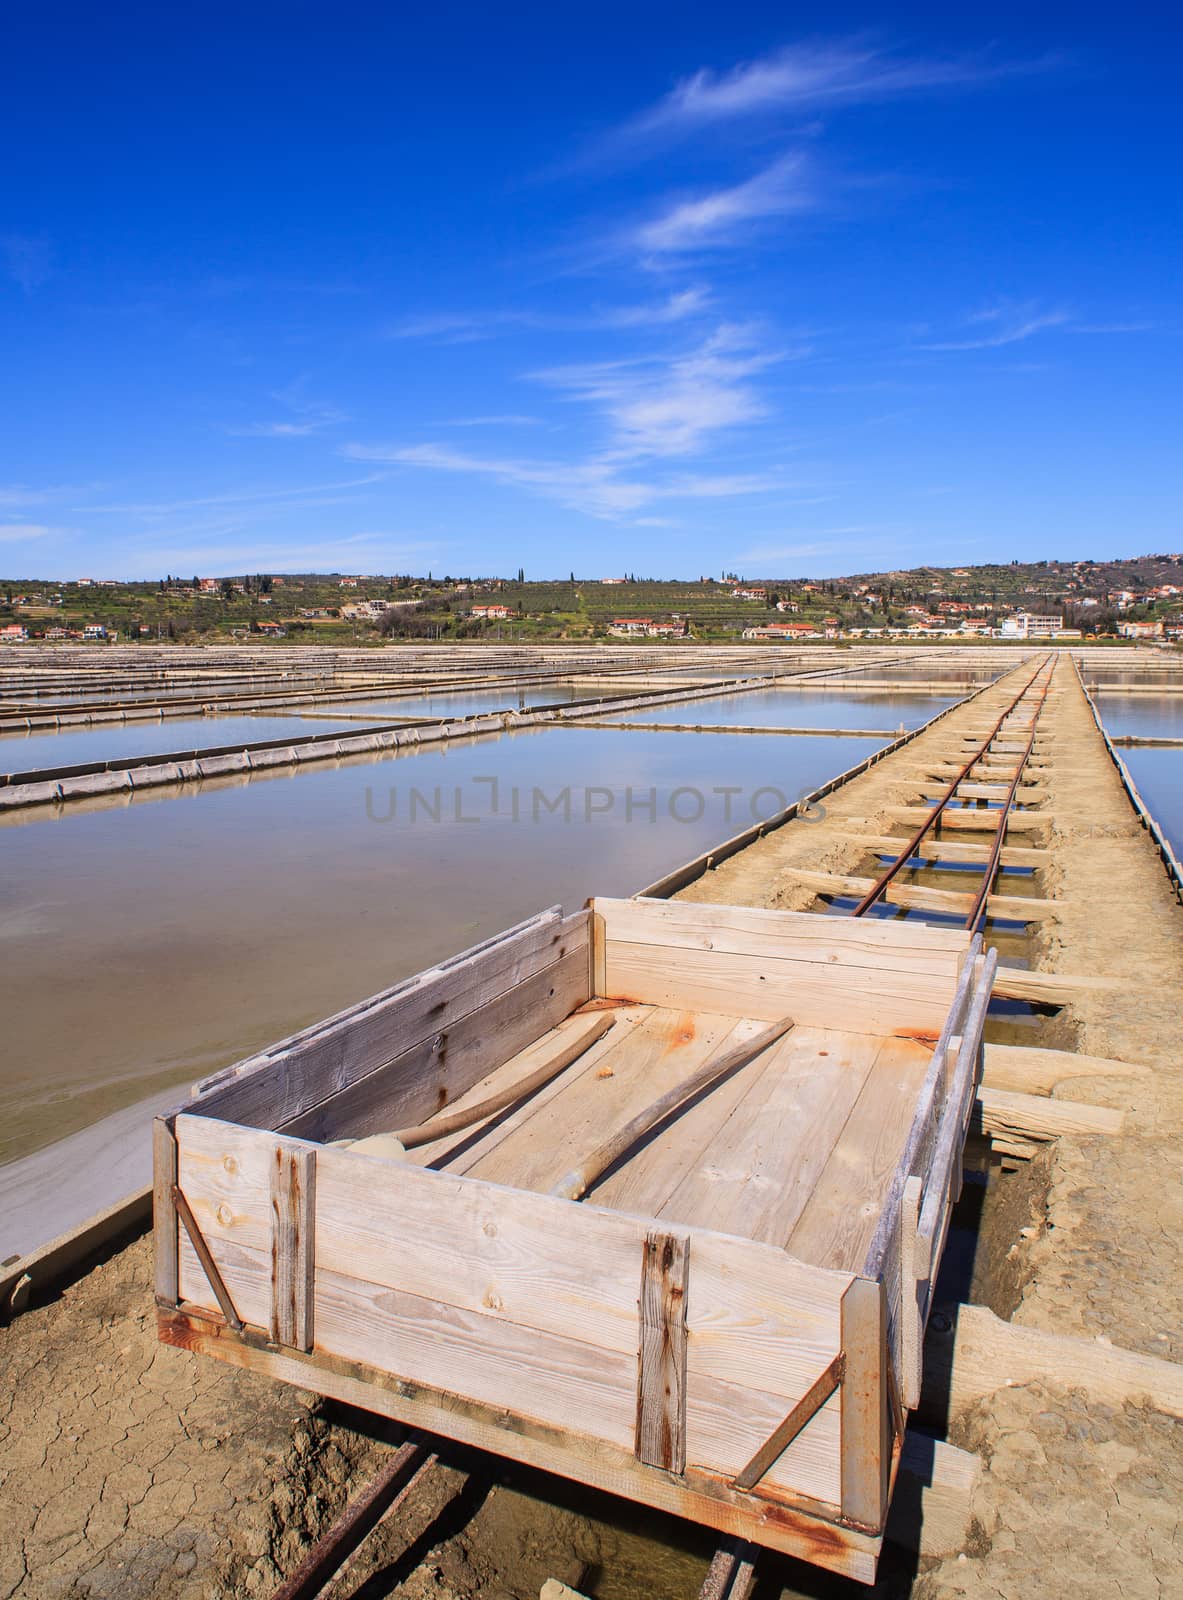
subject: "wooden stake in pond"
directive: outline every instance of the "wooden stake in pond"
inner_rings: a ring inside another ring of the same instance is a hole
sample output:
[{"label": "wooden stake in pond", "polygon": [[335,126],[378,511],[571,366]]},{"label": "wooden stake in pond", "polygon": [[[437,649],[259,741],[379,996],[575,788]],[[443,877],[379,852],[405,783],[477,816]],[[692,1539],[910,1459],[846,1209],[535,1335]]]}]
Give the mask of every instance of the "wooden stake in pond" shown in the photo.
[{"label": "wooden stake in pond", "polygon": [[622,1128],[590,1153],[579,1166],[569,1171],[551,1191],[552,1196],[575,1200],[581,1198],[594,1184],[602,1174],[666,1116],[696,1095],[755,1058],[794,1027],[794,1019],[786,1017],[770,1025],[750,1040],[740,1042],[719,1056],[708,1061],[688,1078],[642,1110]]}]

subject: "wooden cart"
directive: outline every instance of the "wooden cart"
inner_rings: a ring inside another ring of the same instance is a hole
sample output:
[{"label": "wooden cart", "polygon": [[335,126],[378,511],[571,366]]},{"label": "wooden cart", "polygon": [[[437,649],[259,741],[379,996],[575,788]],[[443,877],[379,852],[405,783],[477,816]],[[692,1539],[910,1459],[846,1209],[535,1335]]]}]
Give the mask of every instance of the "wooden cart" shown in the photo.
[{"label": "wooden cart", "polygon": [[[919,1398],[922,1335],[978,1079],[994,958],[963,933],[918,924],[650,900],[597,899],[571,917],[553,909],[204,1081],[187,1106],[155,1123],[155,1276],[161,1338],[755,1541],[869,1582],[875,1573],[907,1411]],[[589,1155],[656,1101],[665,1113],[597,1174]],[[686,1100],[682,1089],[726,1056],[732,1070]],[[760,1047],[773,1019],[792,1028]]]}]

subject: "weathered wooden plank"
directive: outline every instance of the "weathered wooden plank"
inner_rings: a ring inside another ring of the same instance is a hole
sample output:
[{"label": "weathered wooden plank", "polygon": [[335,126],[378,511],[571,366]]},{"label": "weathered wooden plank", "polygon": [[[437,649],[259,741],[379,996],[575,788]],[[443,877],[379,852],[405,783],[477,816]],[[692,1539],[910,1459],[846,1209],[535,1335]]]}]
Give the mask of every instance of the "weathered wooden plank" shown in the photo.
[{"label": "weathered wooden plank", "polygon": [[[326,1141],[390,1130],[434,1114],[458,1101],[472,1086],[563,1019],[586,998],[587,958],[584,949],[576,949],[452,1022],[441,1016],[442,1027],[401,1050],[391,1041],[389,1059],[330,1094],[321,1096],[301,1114],[280,1118],[280,1126],[296,1136]],[[297,1090],[302,1098],[313,1098],[317,1093],[314,1078]],[[291,1103],[291,1085],[278,1091]],[[284,1078],[285,1068],[276,1068],[277,1077]]]},{"label": "weathered wooden plank", "polygon": [[887,1393],[888,1381],[887,1320],[882,1285],[871,1280],[856,1277],[846,1292],[842,1306],[842,1350],[846,1361],[841,1398],[841,1503],[844,1519],[869,1531],[882,1531],[887,1511],[891,1458],[891,1424]]},{"label": "weathered wooden plank", "polygon": [[923,1364],[923,1324],[918,1292],[921,1279],[927,1279],[930,1271],[929,1263],[921,1261],[917,1246],[922,1184],[920,1176],[912,1175],[905,1181],[900,1209],[899,1278],[900,1359],[899,1364],[902,1402],[906,1411],[913,1410],[919,1401]]},{"label": "weathered wooden plank", "polygon": [[[950,841],[928,837],[913,849],[912,856],[938,862],[987,863],[991,852],[991,846],[972,842]],[[1000,864],[1007,866],[1044,867],[1052,860],[1052,852],[1044,848],[1003,845]],[[869,851],[898,856],[907,842],[907,837],[883,834],[866,834],[849,830],[843,836],[862,845]]]},{"label": "weathered wooden plank", "polygon": [[898,1030],[939,1030],[955,985],[955,976],[867,969],[855,987],[848,975],[822,964],[781,961],[772,956],[760,960],[723,953],[623,943],[607,940],[607,980],[611,992],[658,1006],[681,1008],[704,1015],[740,1015],[770,1021],[789,1013],[802,1025],[829,1026],[840,1008],[844,1029],[883,1035]]},{"label": "weathered wooden plank", "polygon": [[590,997],[605,996],[604,980],[605,938],[603,916],[595,907],[595,901],[588,901],[589,919]]},{"label": "weathered wooden plank", "polygon": [[997,1389],[1036,1382],[1051,1382],[1084,1389],[1104,1403],[1119,1406],[1145,1398],[1156,1409],[1183,1418],[1183,1365],[1115,1347],[1105,1340],[1075,1337],[1004,1321],[985,1307],[960,1305],[949,1333],[930,1332],[927,1340],[922,1411],[927,1416],[949,1417]]},{"label": "weathered wooden plank", "polygon": [[1021,969],[1000,963],[993,979],[993,993],[1000,997],[1025,1000],[1050,1005],[1063,1005],[1083,994],[1096,993],[1129,988],[1128,980],[1091,975],[1076,975]]},{"label": "weathered wooden plank", "polygon": [[956,1065],[954,1081],[949,1085],[928,1170],[923,1175],[925,1183],[918,1234],[918,1249],[924,1252],[929,1275],[935,1276],[951,1209],[959,1197],[963,1151],[967,1128],[980,1076],[982,1053],[982,1034],[990,998],[997,955],[993,948],[975,959],[975,988]]},{"label": "weathered wooden plank", "polygon": [[1116,1135],[1122,1131],[1124,1116],[1119,1110],[1063,1099],[1032,1095],[982,1085],[977,1091],[976,1118],[981,1131],[988,1135],[1015,1136],[1021,1139],[1044,1142],[1062,1136]]},{"label": "weathered wooden plank", "polygon": [[[514,1322],[612,1350],[634,1364],[628,1387],[633,1395],[637,1341],[637,1272],[642,1241],[651,1222],[588,1204],[579,1205],[335,1149],[317,1150],[316,1256],[318,1273],[323,1270],[430,1299],[446,1298],[465,1310],[502,1322]],[[694,1229],[695,1268],[689,1293],[690,1367],[708,1379],[756,1386],[792,1402],[838,1346],[838,1304],[851,1275],[807,1266],[766,1245]],[[184,1115],[178,1119],[182,1170],[195,1211],[216,1248],[237,1296],[240,1283],[253,1297],[242,1305],[243,1317],[266,1328],[270,1312],[269,1140],[266,1134]],[[201,1280],[182,1279],[187,1299],[213,1306]],[[259,1285],[246,1283],[257,1260]]]},{"label": "weathered wooden plank", "polygon": [[547,1192],[602,1138],[604,1130],[623,1127],[658,1095],[674,1088],[732,1037],[749,1036],[750,1029],[738,1029],[735,1017],[696,1015],[690,1008],[649,1010],[630,1030],[615,1029],[607,1036],[593,1073],[582,1073],[568,1091],[548,1100],[533,1113],[474,1143],[458,1160],[449,1160],[448,1168],[494,1183]]},{"label": "weathered wooden plank", "polygon": [[683,1517],[729,1535],[758,1537],[763,1545],[866,1583],[873,1580],[880,1538],[834,1521],[834,1509],[785,1495],[774,1502],[733,1491],[715,1474],[689,1467],[683,1481],[643,1468],[633,1456],[533,1421],[508,1427],[503,1412],[423,1387],[413,1390],[398,1385],[378,1368],[320,1353],[313,1357],[267,1349],[232,1338],[221,1326],[199,1316],[161,1312],[158,1317],[160,1336],[166,1342],[198,1354],[206,1354],[459,1441]]},{"label": "weathered wooden plank", "polygon": [[610,1012],[603,1012],[574,1020],[561,1041],[551,1040],[546,1051],[538,1049],[544,1041],[536,1041],[535,1062],[527,1072],[514,1074],[513,1079],[492,1092],[478,1097],[468,1104],[396,1131],[396,1136],[407,1150],[429,1144],[471,1127],[516,1103],[524,1100],[577,1060],[615,1024]]},{"label": "weathered wooden plank", "polygon": [[[637,1413],[637,1287],[643,1225],[635,1232],[631,1252],[631,1347],[625,1353],[591,1342],[588,1322],[581,1330],[585,1337],[554,1333],[500,1316],[488,1305],[474,1311],[439,1299],[437,1295],[421,1296],[317,1267],[316,1360],[331,1356],[376,1367],[409,1386],[439,1389],[493,1409],[520,1427],[536,1421],[634,1454]],[[688,1362],[686,1380],[686,1461],[730,1479],[784,1415],[785,1400],[754,1387],[750,1378],[733,1383],[692,1370]],[[833,1501],[838,1491],[839,1425],[836,1413],[825,1409],[768,1477],[768,1490]],[[248,1307],[268,1305],[267,1262],[261,1253],[240,1245],[219,1245],[219,1260],[228,1286],[247,1321],[254,1322]],[[804,1390],[821,1365],[815,1353],[800,1383]]]},{"label": "weathered wooden plank", "polygon": [[223,1265],[214,1257],[185,1196],[178,1186],[174,1184],[172,1195],[181,1229],[181,1284],[190,1281],[191,1265],[187,1258],[191,1255],[199,1270],[202,1285],[195,1296],[186,1290],[183,1298],[195,1298],[202,1304],[211,1295],[228,1325],[236,1331],[242,1332],[243,1318],[230,1291]]},{"label": "weathered wooden plank", "polygon": [[179,1299],[179,1262],[178,1219],[173,1193],[178,1180],[178,1160],[177,1143],[171,1119],[159,1117],[153,1121],[153,1234],[155,1295],[158,1305],[175,1307]]},{"label": "weathered wooden plank", "polygon": [[785,1245],[799,1259],[842,1270],[856,1270],[863,1261],[880,1216],[892,1175],[897,1169],[914,1113],[919,1089],[932,1057],[932,1048],[916,1040],[897,1038],[883,1041],[853,1109]]},{"label": "weathered wooden plank", "polygon": [[[823,1029],[797,1029],[770,1052],[768,1064],[727,1116],[713,1118],[706,1102],[687,1115],[691,1130],[700,1136],[701,1157],[692,1162],[681,1182],[657,1206],[657,1214],[668,1220],[702,1225],[783,1247],[807,1202],[858,1097],[880,1047],[879,1038]],[[628,1199],[608,1184],[601,1193],[602,1202],[623,1206]]]},{"label": "weathered wooden plank", "polygon": [[[784,1041],[680,1111],[677,1117],[655,1131],[635,1158],[618,1166],[596,1189],[596,1204],[688,1224],[696,1224],[720,1231],[747,1234],[745,1227],[734,1227],[725,1209],[709,1202],[701,1209],[691,1205],[666,1210],[671,1195],[704,1167],[713,1167],[715,1154],[737,1108],[752,1093],[761,1094],[780,1051],[790,1035]],[[735,1024],[719,1041],[718,1049],[726,1050],[739,1041],[752,1038],[762,1024],[744,1020]]]},{"label": "weathered wooden plank", "polygon": [[[515,1136],[556,1099],[583,1095],[583,1079],[615,1071],[604,1059],[621,1051],[625,1038],[634,1034],[650,1013],[648,1008],[612,1005],[613,1029],[588,1049],[562,1077],[553,1080],[520,1105],[508,1110],[486,1128],[476,1128],[408,1151],[408,1159],[421,1166],[445,1170],[457,1175],[471,1172],[481,1158]],[[494,1070],[455,1102],[458,1109],[500,1087],[550,1047],[550,1041],[561,1040],[569,1030],[579,1025],[584,1013],[580,1010],[556,1024],[549,1032]]]},{"label": "weathered wooden plank", "polygon": [[600,1140],[590,1152],[581,1152],[579,1159],[551,1188],[551,1193],[565,1199],[578,1200],[617,1162],[635,1153],[644,1140],[682,1105],[705,1093],[718,1081],[750,1064],[792,1029],[795,1023],[791,1017],[782,1017],[748,1039],[737,1040],[722,1051],[714,1054],[658,1097],[647,1102],[625,1124],[617,1126],[607,1139]]},{"label": "weathered wooden plank", "polygon": [[[940,815],[940,831],[947,833],[953,831],[992,832],[997,830],[1002,808],[989,809],[948,807]],[[1036,813],[1008,812],[1007,833],[1024,832],[1044,834],[1055,819],[1052,813],[1042,810]],[[883,808],[883,814],[893,820],[918,823],[931,816],[932,808],[925,806],[891,805]]]},{"label": "weathered wooden plank", "polygon": [[972,1523],[973,1497],[982,1472],[978,1456],[909,1429],[901,1449],[886,1536],[891,1543],[930,1558],[961,1554],[968,1542]]},{"label": "weathered wooden plank", "polygon": [[[922,884],[903,884],[894,879],[883,892],[883,899],[898,906],[968,915],[975,897],[969,893],[928,887]],[[987,910],[993,916],[1014,920],[1035,921],[1060,916],[1063,910],[1063,903],[1052,900],[995,894],[987,898]],[[794,880],[821,893],[860,898],[874,886],[875,879],[827,872],[816,872],[793,868],[789,869]]]},{"label": "weathered wooden plank", "polygon": [[[1003,801],[1007,799],[1010,785],[999,782],[979,781],[967,778],[957,785],[956,794],[960,800],[986,800]],[[1019,786],[1018,795],[1019,804],[1027,805],[1037,804],[1047,797],[1048,791],[1044,786],[1027,784]],[[948,785],[930,784],[921,780],[915,784],[915,792],[927,798],[942,799],[947,792]]]},{"label": "weathered wooden plank", "polygon": [[271,1244],[271,1335],[275,1342],[304,1351],[312,1350],[314,1341],[315,1187],[317,1151],[277,1142],[273,1147],[270,1190],[272,1235]]},{"label": "weathered wooden plank", "polygon": [[[846,959],[865,966],[902,952],[905,959],[920,961],[926,956],[950,956],[953,967],[966,942],[958,932],[919,924],[887,929],[870,920],[848,918],[833,926],[820,926],[810,913],[752,907],[640,898],[610,899],[599,897],[592,903],[605,922],[608,937],[623,942],[676,945],[741,954],[765,954],[773,947],[807,961],[817,959],[817,946],[825,947],[821,960]],[[948,970],[944,962],[934,970]]]},{"label": "weathered wooden plank", "polygon": [[643,1243],[639,1315],[635,1441],[634,1450],[639,1462],[681,1475],[686,1465],[687,1347],[687,1298],[690,1246],[687,1236],[651,1229]]},{"label": "weathered wooden plank", "polygon": [[1011,1046],[986,1043],[983,1083],[990,1088],[1036,1095],[1049,1095],[1059,1082],[1086,1077],[1148,1076],[1153,1070],[1147,1066],[1101,1057],[1039,1047]]}]

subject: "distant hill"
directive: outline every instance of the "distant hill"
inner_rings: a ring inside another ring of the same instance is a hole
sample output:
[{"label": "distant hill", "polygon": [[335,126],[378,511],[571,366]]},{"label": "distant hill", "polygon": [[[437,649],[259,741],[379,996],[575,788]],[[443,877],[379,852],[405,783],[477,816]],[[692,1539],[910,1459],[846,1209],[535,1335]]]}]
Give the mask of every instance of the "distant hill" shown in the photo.
[{"label": "distant hill", "polygon": [[73,637],[96,627],[132,640],[274,635],[311,642],[378,642],[383,638],[491,638],[522,640],[610,637],[614,623],[683,619],[690,637],[732,640],[748,629],[786,621],[834,633],[948,627],[995,628],[1018,610],[1063,616],[1065,626],[1096,635],[1112,634],[1133,620],[1160,623],[1170,632],[1183,623],[1183,553],[1115,559],[923,567],[856,573],[825,579],[744,573],[694,580],[610,576],[527,581],[523,573],[511,578],[319,574],[168,576],[155,582],[131,583],[93,578],[0,580],[0,627],[49,638]]}]

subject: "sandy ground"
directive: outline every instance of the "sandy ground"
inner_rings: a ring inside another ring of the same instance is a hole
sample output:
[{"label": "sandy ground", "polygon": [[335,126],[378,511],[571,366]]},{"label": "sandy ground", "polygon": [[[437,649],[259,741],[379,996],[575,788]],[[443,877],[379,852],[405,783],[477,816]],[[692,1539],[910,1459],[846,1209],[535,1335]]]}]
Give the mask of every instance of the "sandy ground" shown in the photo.
[{"label": "sandy ground", "polygon": [[[0,1600],[148,1600],[217,1600],[269,1594],[311,1537],[370,1476],[389,1448],[379,1424],[320,1404],[308,1396],[156,1344],[146,1241],[139,1241],[0,1333]],[[1122,1138],[1059,1140],[1038,1168],[995,1183],[975,1291],[1020,1322],[1179,1360],[1183,1279],[1180,1264],[1183,1079],[1175,1057],[1183,989],[1183,915],[1114,775],[1069,666],[1061,665],[1044,721],[1054,734],[1047,770],[1056,856],[1039,887],[1064,902],[1063,918],[1043,925],[1026,952],[1039,967],[1123,977],[1129,988],[1089,997],[1050,1023],[1042,1040],[1151,1065],[1153,1076],[1068,1082],[1058,1092],[1128,1109]],[[926,1600],[1045,1597],[1162,1597],[1183,1592],[1181,1423],[1132,1405],[1117,1410],[1089,1399],[1087,1361],[1061,1385],[1004,1389],[953,1421],[950,1438],[981,1455],[985,1467],[968,1551],[944,1562],[885,1559],[877,1594]],[[330,1589],[333,1598],[532,1596],[550,1574],[581,1583],[600,1600],[696,1594],[711,1544],[709,1535],[450,1448]],[[912,799],[917,762],[1001,697],[993,690],[827,801],[827,816],[774,833],[685,891],[685,898],[794,907],[813,903],[790,876],[793,866],[859,871],[858,818],[889,832],[883,809]],[[850,1597],[867,1592],[770,1560],[758,1593]],[[1036,1219],[1028,1242],[1016,1240],[1018,1218]]]}]

